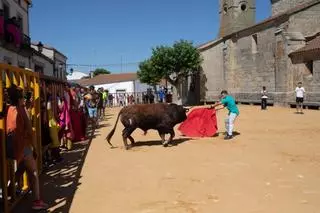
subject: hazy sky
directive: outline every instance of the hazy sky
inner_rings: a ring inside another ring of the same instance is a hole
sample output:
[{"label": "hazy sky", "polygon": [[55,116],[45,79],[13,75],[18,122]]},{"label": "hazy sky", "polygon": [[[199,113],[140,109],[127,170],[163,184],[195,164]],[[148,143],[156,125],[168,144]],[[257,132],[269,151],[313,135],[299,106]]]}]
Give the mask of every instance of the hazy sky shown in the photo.
[{"label": "hazy sky", "polygon": [[[149,57],[151,52],[151,48],[157,45],[166,44],[170,45],[175,41],[181,39],[191,40],[197,45],[216,38],[219,30],[219,16],[218,12],[219,4],[219,0],[163,0],[159,1],[151,0],[92,0],[88,1],[70,0],[57,0],[53,1],[41,0],[33,0],[33,6],[30,11],[30,21],[31,37],[33,41],[41,41],[56,48],[68,56],[68,64],[91,64],[102,65],[112,64],[105,67],[113,72],[126,72],[137,71],[137,63]],[[270,0],[257,0],[257,21],[261,21],[270,15]],[[76,70],[87,71],[96,67],[83,67],[72,67]],[[123,66],[121,66],[121,57]],[[134,62],[134,64],[125,64]]]}]

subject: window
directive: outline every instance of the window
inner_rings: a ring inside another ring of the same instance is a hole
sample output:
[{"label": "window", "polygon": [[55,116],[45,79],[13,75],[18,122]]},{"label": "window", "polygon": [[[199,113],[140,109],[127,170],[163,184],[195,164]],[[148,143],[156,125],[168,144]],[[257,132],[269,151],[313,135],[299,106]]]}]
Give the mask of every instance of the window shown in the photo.
[{"label": "window", "polygon": [[8,5],[9,4],[3,3],[3,10],[4,18],[5,20],[9,20],[10,16],[10,9]]},{"label": "window", "polygon": [[228,8],[227,4],[224,4],[223,9],[224,14],[227,14],[228,10]]},{"label": "window", "polygon": [[35,72],[40,73],[42,73],[43,75],[44,71],[44,68],[42,66],[36,65],[35,64],[35,69],[34,67]]},{"label": "window", "polygon": [[242,11],[246,11],[247,7],[248,6],[244,3],[242,3],[240,7]]},{"label": "window", "polygon": [[308,73],[309,74],[313,75],[313,61],[308,61],[310,62],[305,63]]},{"label": "window", "polygon": [[258,51],[257,47],[258,45],[258,39],[257,34],[253,35],[252,36],[252,53],[257,53]]}]

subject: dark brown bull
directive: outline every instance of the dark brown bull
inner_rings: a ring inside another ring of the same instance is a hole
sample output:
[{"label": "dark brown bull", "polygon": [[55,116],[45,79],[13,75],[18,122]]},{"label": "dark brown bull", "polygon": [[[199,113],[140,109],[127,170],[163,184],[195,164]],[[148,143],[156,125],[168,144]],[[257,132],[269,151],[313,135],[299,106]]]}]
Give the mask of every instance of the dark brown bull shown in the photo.
[{"label": "dark brown bull", "polygon": [[[134,131],[138,128],[142,129],[145,133],[150,129],[157,130],[162,140],[163,146],[167,146],[171,142],[175,135],[174,130],[174,126],[179,123],[185,121],[187,117],[186,112],[189,110],[182,106],[174,104],[165,104],[160,103],[156,104],[146,104],[132,105],[122,108],[118,115],[114,128],[111,131],[106,138],[106,139],[111,146],[113,146],[110,141],[115,132],[118,121],[121,115],[121,122],[125,127],[122,133],[124,145],[126,149],[129,149],[129,146],[126,139],[130,139],[132,146],[135,142],[131,135]],[[165,134],[170,134],[170,138],[165,142]]]}]

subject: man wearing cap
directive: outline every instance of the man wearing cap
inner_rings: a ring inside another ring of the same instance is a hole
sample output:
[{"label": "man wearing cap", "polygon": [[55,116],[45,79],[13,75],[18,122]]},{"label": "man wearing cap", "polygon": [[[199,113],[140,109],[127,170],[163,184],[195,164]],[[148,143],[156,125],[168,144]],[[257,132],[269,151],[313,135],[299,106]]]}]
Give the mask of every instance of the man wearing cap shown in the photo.
[{"label": "man wearing cap", "polygon": [[225,90],[223,90],[220,97],[221,101],[211,106],[211,108],[214,108],[218,106],[223,105],[223,106],[221,109],[226,107],[229,111],[228,116],[229,117],[225,119],[225,122],[227,133],[224,139],[227,140],[229,140],[233,138],[233,134],[234,122],[239,115],[239,110],[236,104],[235,99],[231,96],[227,94],[229,93]]}]

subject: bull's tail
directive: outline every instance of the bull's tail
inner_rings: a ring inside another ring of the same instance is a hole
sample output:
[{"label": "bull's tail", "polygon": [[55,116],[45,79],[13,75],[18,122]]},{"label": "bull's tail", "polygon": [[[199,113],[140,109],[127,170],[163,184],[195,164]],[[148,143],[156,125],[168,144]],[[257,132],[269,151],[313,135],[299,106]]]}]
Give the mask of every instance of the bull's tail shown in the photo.
[{"label": "bull's tail", "polygon": [[118,114],[118,116],[115,124],[113,128],[109,134],[107,135],[106,139],[110,146],[113,147],[112,143],[110,141],[114,134],[117,126],[117,124],[119,120],[121,113],[122,115],[122,109]]}]

